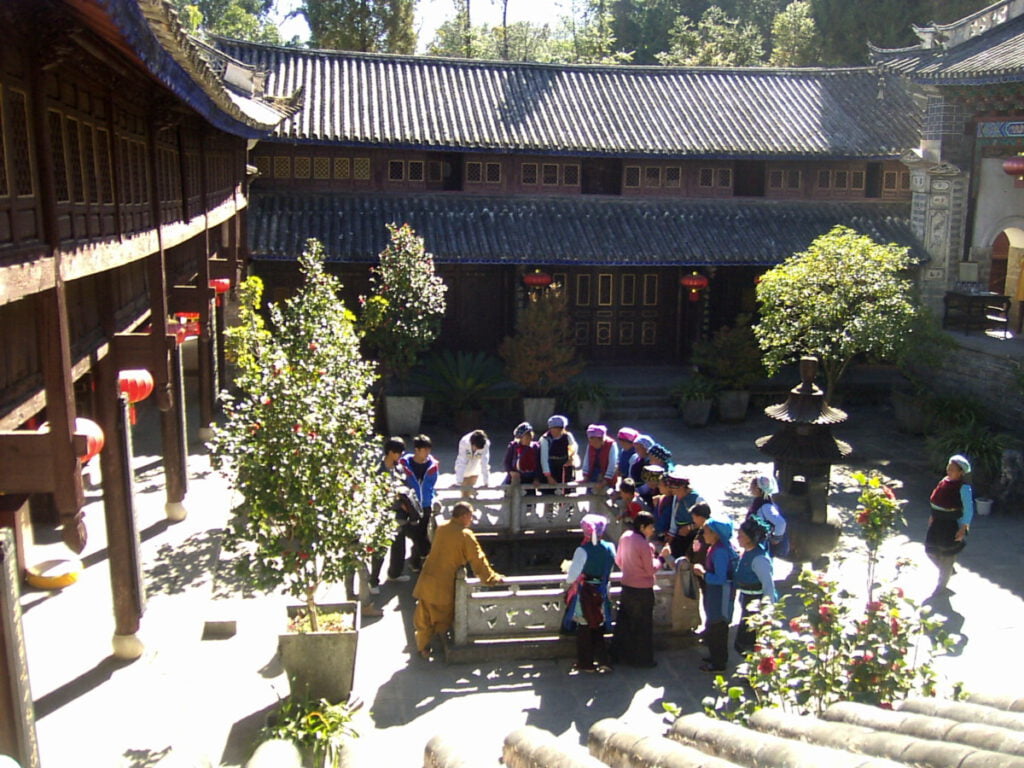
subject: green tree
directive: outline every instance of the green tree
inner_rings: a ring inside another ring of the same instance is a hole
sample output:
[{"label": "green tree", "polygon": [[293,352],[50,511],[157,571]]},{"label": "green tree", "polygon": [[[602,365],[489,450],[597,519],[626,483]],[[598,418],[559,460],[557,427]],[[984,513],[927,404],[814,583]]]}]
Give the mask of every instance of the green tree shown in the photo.
[{"label": "green tree", "polygon": [[191,32],[195,32],[200,28],[210,33],[236,39],[275,44],[280,42],[277,26],[268,18],[274,6],[274,0],[190,0],[174,0],[182,21]]},{"label": "green tree", "polygon": [[527,305],[519,314],[516,321],[516,334],[504,339],[499,348],[499,354],[505,362],[508,376],[526,396],[545,397],[561,387],[582,370],[583,365],[577,357],[573,337],[572,323],[565,294],[559,284],[552,284],[547,288],[531,291],[527,300]]},{"label": "green tree", "polygon": [[819,357],[826,382],[826,397],[830,397],[850,363],[860,354],[889,359],[898,356],[904,344],[914,344],[919,308],[912,297],[913,285],[904,273],[911,265],[907,247],[881,245],[847,227],[838,226],[814,241],[807,250],[789,258],[763,275],[757,287],[761,321],[753,328],[770,374],[775,373],[782,364],[797,360],[805,354]]},{"label": "green tree", "polygon": [[416,35],[413,26],[414,0],[304,0],[292,14],[304,17],[310,29],[310,46],[318,48],[367,52],[382,52],[410,54],[415,52]]},{"label": "green tree", "polygon": [[379,255],[379,263],[371,269],[370,281],[372,292],[369,298],[359,297],[363,307],[360,322],[366,343],[380,362],[385,379],[393,376],[403,380],[422,352],[426,350],[437,336],[446,307],[445,294],[448,286],[435,273],[433,256],[425,251],[424,242],[407,223],[402,225],[389,224],[390,242]]},{"label": "green tree", "polygon": [[657,64],[656,55],[669,49],[669,31],[680,14],[698,18],[706,8],[707,2],[694,3],[681,0],[614,0],[611,4],[612,23],[611,32],[615,36],[617,50],[633,52],[633,61],[638,64]]},{"label": "green tree", "polygon": [[764,58],[764,43],[755,26],[729,17],[718,6],[712,6],[702,16],[695,26],[689,17],[679,17],[669,34],[671,46],[669,50],[656,56],[661,64],[671,66],[716,66],[725,67],[762,65]]},{"label": "green tree", "polygon": [[632,60],[632,52],[617,50],[613,28],[613,19],[605,0],[571,0],[569,7],[569,14],[563,17],[559,31],[556,35],[557,44],[555,50],[554,60],[563,63],[599,64],[614,64],[627,63]]},{"label": "green tree", "polygon": [[771,28],[771,53],[769,61],[772,66],[783,67],[799,67],[815,65],[820,56],[817,31],[808,0],[795,0],[776,16]]},{"label": "green tree", "polygon": [[388,480],[376,470],[380,439],[373,433],[374,411],[371,390],[376,377],[374,364],[362,358],[353,316],[339,299],[340,283],[324,271],[322,246],[310,239],[299,261],[305,284],[291,300],[269,306],[269,330],[258,313],[262,286],[252,278],[243,284],[240,323],[229,335],[230,352],[240,371],[236,381],[242,395],[226,400],[224,425],[216,429],[211,445],[214,466],[223,472],[244,499],[244,505],[229,527],[224,549],[237,554],[236,567],[246,583],[262,589],[281,587],[307,604],[314,632],[319,629],[315,601],[320,585],[339,582],[374,553],[388,547],[393,526],[390,513]]},{"label": "green tree", "polygon": [[[552,62],[556,57],[555,42],[549,25],[536,25],[526,21],[513,23],[507,27],[491,27],[485,24],[473,27],[471,31],[471,44],[472,58],[490,60]],[[446,22],[439,27],[432,42],[426,47],[429,55],[461,57],[465,56],[464,46],[465,42],[462,21],[456,18]]]}]

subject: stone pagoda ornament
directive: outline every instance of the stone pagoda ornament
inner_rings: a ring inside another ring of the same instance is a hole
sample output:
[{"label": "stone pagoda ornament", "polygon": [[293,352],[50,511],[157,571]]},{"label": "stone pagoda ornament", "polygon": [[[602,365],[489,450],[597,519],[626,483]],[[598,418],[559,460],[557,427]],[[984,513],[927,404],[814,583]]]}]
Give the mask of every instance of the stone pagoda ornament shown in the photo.
[{"label": "stone pagoda ornament", "polygon": [[791,545],[791,559],[806,561],[813,559],[830,550],[838,540],[839,528],[838,520],[829,521],[828,504],[831,465],[850,455],[851,445],[832,437],[831,426],[847,421],[847,413],[828,404],[821,389],[814,382],[818,369],[818,358],[806,356],[801,358],[799,368],[801,383],[792,389],[785,403],[766,407],[765,414],[782,425],[774,434],[758,438],[755,443],[759,450],[772,457],[780,491],[775,499],[789,526]]}]

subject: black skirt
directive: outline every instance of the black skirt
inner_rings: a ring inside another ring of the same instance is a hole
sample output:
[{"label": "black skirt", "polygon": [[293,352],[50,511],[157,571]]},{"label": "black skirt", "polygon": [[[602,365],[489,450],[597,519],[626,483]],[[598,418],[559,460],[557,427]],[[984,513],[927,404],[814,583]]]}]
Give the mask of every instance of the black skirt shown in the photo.
[{"label": "black skirt", "polygon": [[965,548],[966,540],[956,541],[955,537],[959,529],[958,521],[961,515],[959,511],[948,512],[946,511],[932,510],[932,520],[926,533],[925,542],[925,549],[927,554],[950,556],[958,553]]}]

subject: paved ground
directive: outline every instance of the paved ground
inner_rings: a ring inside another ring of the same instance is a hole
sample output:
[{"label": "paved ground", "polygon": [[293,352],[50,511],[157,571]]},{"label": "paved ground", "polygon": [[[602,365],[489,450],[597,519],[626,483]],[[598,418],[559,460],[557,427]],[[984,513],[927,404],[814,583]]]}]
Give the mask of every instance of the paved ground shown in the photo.
[{"label": "paved ground", "polygon": [[[252,747],[254,735],[287,685],[274,653],[284,597],[246,595],[220,565],[219,532],[230,514],[232,499],[222,480],[212,473],[201,445],[192,445],[188,520],[170,526],[164,519],[161,467],[149,450],[156,428],[154,415],[143,408],[137,434],[137,503],[149,600],[143,625],[144,657],[127,665],[109,657],[112,623],[101,506],[96,490],[89,494],[90,541],[80,582],[60,593],[25,592],[22,601],[42,763],[47,768],[78,766],[242,765]],[[583,743],[590,724],[613,715],[642,730],[663,731],[663,700],[693,712],[710,689],[710,678],[699,672],[697,648],[663,652],[655,670],[618,670],[608,677],[566,677],[568,660],[449,666],[410,659],[412,583],[385,586],[380,599],[386,615],[368,621],[361,636],[355,689],[368,704],[359,717],[360,747],[387,766],[420,766],[424,744],[437,732],[463,742],[475,766],[496,765],[503,737],[521,723],[539,726],[574,744]],[[978,691],[1010,686],[1002,649],[1024,631],[1024,572],[1020,567],[1024,529],[1023,510],[998,510],[992,517],[977,519],[948,604],[936,606],[965,638],[956,655],[941,660],[940,669]],[[910,595],[924,598],[934,581],[921,546],[927,519],[926,497],[937,478],[925,465],[922,440],[897,434],[889,425],[887,408],[855,408],[849,423],[835,432],[856,447],[849,466],[878,469],[905,482],[908,528],[885,549],[889,561],[902,554],[922,564],[901,581]],[[753,446],[753,439],[773,429],[761,415],[742,425],[688,430],[677,420],[634,424],[665,442],[690,470],[696,487],[714,504],[737,515],[746,507],[745,489],[751,475],[769,465]],[[845,536],[839,549],[850,558],[832,570],[854,591],[863,591],[862,555],[853,539]],[[236,618],[238,632],[228,639],[204,639],[205,621]],[[450,472],[457,435],[437,429],[433,434],[444,469]],[[840,483],[833,500],[840,510],[852,510],[855,494]],[[513,424],[486,424],[502,446]],[[60,544],[39,542],[37,561],[60,549]]]}]

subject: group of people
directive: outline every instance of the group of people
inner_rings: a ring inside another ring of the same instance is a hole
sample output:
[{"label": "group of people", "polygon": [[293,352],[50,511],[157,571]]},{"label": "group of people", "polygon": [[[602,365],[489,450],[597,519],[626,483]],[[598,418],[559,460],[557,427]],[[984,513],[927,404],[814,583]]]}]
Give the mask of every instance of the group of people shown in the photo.
[{"label": "group of people", "polygon": [[[741,615],[733,646],[742,656],[753,649],[755,637],[746,619],[762,604],[776,601],[773,560],[789,553],[788,523],[773,498],[779,492],[775,478],[765,473],[750,481],[751,502],[741,525],[713,511],[680,466],[672,466],[670,451],[650,436],[623,426],[613,439],[603,424],[588,425],[586,446],[581,449],[562,415],[553,415],[538,440],[531,423],[517,425],[504,455],[505,483],[519,484],[526,493],[554,493],[557,486],[579,481],[616,494],[617,518],[627,527],[616,544],[605,537],[609,517],[590,513],[580,521],[584,539],[576,549],[566,575],[566,611],[563,626],[576,634],[577,658],[570,672],[609,673],[616,662],[643,667],[655,666],[653,635],[654,586],[658,570],[677,568],[685,561],[695,577],[705,621],[700,637],[709,651],[703,670],[724,671],[728,658],[728,635],[738,597]],[[397,488],[394,510],[398,528],[388,562],[388,581],[409,581],[403,572],[407,540],[411,541],[410,569],[420,572],[413,594],[418,600],[414,621],[418,653],[429,659],[434,638],[445,635],[453,623],[455,572],[466,564],[486,584],[499,584],[504,577],[493,569],[472,531],[473,506],[463,500],[453,507],[451,519],[438,526],[432,544],[427,533],[440,469],[429,437],[418,434],[409,453],[400,437],[387,440],[380,471],[392,474]],[[973,516],[973,496],[965,477],[971,470],[967,458],[951,456],[946,475],[931,495],[932,512],[925,549],[940,571],[936,594],[945,589]],[[455,465],[456,483],[468,497],[480,480],[487,487],[490,476],[490,441],[484,430],[474,430],[460,438]],[[621,570],[621,596],[616,612],[609,597],[609,579],[614,568]],[[367,578],[370,594],[378,592],[383,556],[372,561]],[[606,647],[604,636],[614,627],[611,645]],[[374,616],[375,607],[364,605],[364,612]]]}]

